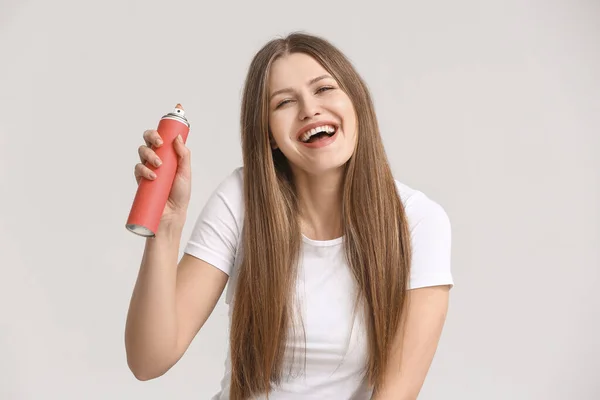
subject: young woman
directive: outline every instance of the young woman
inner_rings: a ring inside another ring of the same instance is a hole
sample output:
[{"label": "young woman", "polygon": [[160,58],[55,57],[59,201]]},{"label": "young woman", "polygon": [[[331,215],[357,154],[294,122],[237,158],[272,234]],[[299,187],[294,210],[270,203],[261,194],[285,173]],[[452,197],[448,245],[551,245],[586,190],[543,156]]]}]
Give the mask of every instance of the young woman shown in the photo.
[{"label": "young woman", "polygon": [[[269,42],[254,56],[245,83],[241,114],[243,168],[235,169],[212,194],[198,218],[181,260],[177,257],[190,195],[191,174],[189,149],[179,140],[174,146],[179,156],[178,172],[156,237],[147,240],[125,327],[128,365],[138,380],[153,379],[167,372],[180,358],[211,313],[229,280],[225,300],[230,306],[230,342],[222,388],[212,399],[305,399],[416,399],[425,379],[444,324],[452,278],[450,267],[450,223],[442,207],[422,193],[394,179],[387,161],[370,95],[364,83],[346,57],[327,40],[299,33]],[[141,163],[135,166],[136,180],[153,178],[144,162],[159,162],[149,146],[162,144],[155,129],[144,132],[145,145],[139,148]]]}]

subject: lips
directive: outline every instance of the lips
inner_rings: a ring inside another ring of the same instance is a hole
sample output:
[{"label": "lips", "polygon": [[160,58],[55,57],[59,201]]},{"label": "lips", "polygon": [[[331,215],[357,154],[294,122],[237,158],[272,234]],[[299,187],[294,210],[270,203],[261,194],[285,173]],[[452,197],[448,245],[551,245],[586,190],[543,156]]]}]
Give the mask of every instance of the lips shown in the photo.
[{"label": "lips", "polygon": [[305,132],[306,132],[314,128],[316,128],[327,125],[331,125],[331,126],[335,127],[336,131],[339,129],[339,125],[336,123],[332,121],[328,120],[324,120],[322,121],[318,121],[314,123],[309,124],[301,128],[296,134],[296,140],[301,141],[301,139]]}]

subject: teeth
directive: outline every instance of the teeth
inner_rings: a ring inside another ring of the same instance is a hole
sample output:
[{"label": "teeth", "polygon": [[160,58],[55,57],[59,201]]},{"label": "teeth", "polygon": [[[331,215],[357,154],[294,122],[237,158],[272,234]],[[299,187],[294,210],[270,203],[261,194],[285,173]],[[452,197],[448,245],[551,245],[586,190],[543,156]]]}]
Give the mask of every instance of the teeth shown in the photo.
[{"label": "teeth", "polygon": [[312,136],[320,132],[324,132],[331,133],[335,132],[335,127],[334,127],[330,125],[324,125],[312,129],[306,132],[301,136],[301,140],[304,142],[308,141]]}]

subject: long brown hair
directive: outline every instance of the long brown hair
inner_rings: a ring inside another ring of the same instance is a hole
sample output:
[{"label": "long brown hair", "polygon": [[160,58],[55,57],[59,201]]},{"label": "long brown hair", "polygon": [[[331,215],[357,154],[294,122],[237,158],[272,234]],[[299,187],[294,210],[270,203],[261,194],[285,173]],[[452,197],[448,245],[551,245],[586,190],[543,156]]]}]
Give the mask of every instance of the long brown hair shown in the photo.
[{"label": "long brown hair", "polygon": [[358,299],[363,306],[368,336],[368,361],[365,374],[374,388],[380,387],[393,339],[399,328],[405,302],[411,254],[409,234],[404,209],[384,149],[370,94],[365,84],[348,59],[326,39],[302,33],[294,33],[286,37],[271,40],[256,54],[251,63],[244,87],[241,114],[245,214],[242,237],[243,257],[236,280],[230,338],[232,369],[230,395],[231,400],[243,400],[259,394],[268,394],[272,385],[281,382],[284,355],[294,309],[292,303],[301,243],[298,202],[290,167],[280,150],[272,150],[269,141],[268,112],[268,78],[272,63],[278,58],[290,53],[301,52],[313,57],[332,75],[354,104],[358,125],[357,142],[354,154],[346,164],[343,185],[342,221],[345,253],[358,289]]}]

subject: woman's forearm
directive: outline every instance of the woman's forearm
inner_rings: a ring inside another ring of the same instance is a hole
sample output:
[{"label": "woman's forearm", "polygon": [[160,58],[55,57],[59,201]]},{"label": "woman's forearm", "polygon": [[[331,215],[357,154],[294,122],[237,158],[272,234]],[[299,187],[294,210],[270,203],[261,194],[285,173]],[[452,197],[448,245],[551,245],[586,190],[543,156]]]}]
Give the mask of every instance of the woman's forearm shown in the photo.
[{"label": "woman's forearm", "polygon": [[136,377],[143,380],[154,378],[163,374],[171,367],[175,360],[177,337],[176,288],[178,255],[181,237],[184,224],[183,219],[162,221],[154,238],[147,239],[137,279],[131,300],[126,322],[125,341],[128,365]]}]

